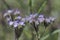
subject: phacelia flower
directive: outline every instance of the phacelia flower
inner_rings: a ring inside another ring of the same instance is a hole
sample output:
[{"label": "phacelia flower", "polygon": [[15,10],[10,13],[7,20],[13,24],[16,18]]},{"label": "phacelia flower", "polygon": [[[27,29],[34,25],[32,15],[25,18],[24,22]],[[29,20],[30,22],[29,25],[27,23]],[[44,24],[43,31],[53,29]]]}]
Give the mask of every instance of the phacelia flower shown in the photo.
[{"label": "phacelia flower", "polygon": [[14,11],[12,10],[7,10],[4,14],[3,16],[5,17],[5,16],[9,15]]}]

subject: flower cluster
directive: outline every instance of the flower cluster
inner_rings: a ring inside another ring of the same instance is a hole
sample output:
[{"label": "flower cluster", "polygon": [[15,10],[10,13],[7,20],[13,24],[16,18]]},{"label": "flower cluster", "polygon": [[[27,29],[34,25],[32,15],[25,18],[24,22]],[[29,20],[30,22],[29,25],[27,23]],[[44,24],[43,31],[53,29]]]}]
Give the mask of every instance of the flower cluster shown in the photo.
[{"label": "flower cluster", "polygon": [[[50,17],[48,18],[43,15],[40,14],[39,16],[38,13],[32,14],[30,14],[30,15],[23,18],[20,14],[21,14],[19,10],[17,9],[15,10],[8,10],[4,13],[3,17],[4,16],[9,26],[10,25],[11,26],[12,24],[15,28],[16,27],[20,26],[18,25],[25,26],[26,21],[27,22],[29,23],[33,23],[33,22],[37,25],[38,25],[43,22],[45,21],[46,23],[50,23],[56,20],[55,19],[54,17]],[[12,20],[13,17],[15,19]],[[12,15],[12,16],[11,17],[11,15]],[[16,16],[16,15],[17,15],[18,16]],[[14,17],[14,16],[15,16],[15,17]]]}]

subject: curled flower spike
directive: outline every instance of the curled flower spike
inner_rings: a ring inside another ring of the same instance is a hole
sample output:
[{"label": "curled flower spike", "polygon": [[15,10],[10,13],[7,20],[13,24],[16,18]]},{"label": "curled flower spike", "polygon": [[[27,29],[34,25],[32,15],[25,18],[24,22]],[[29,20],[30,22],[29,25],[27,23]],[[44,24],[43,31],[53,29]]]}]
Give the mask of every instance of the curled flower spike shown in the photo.
[{"label": "curled flower spike", "polygon": [[[45,24],[46,25],[47,25],[54,21],[56,19],[52,17],[47,18],[47,16],[45,19],[44,15],[38,15],[38,13],[32,14],[31,14],[28,16],[23,18],[20,16],[20,12],[17,8],[16,10],[7,10],[7,12],[5,12],[3,16],[5,17],[7,22],[8,22],[9,25],[13,25],[14,27],[18,27],[19,25],[24,26],[25,26],[25,22],[31,23],[35,24],[35,26],[40,24],[38,23],[40,23],[44,22]],[[12,20],[13,20],[13,21],[12,22]]]}]

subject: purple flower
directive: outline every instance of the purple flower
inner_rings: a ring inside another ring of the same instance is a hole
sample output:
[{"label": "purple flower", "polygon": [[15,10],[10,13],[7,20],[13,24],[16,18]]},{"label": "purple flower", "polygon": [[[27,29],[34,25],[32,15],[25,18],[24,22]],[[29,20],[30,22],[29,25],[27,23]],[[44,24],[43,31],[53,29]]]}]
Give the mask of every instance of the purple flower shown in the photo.
[{"label": "purple flower", "polygon": [[16,19],[21,19],[22,17],[21,16],[17,16],[17,17],[14,18]]},{"label": "purple flower", "polygon": [[24,26],[25,26],[24,22],[22,20],[21,22],[20,20],[19,25]]},{"label": "purple flower", "polygon": [[25,19],[27,23],[31,18],[29,18],[28,15]]},{"label": "purple flower", "polygon": [[39,15],[40,18],[43,18],[45,16],[43,15]]},{"label": "purple flower", "polygon": [[12,10],[8,10],[7,13],[12,13],[14,11]]},{"label": "purple flower", "polygon": [[20,14],[20,12],[17,8],[14,13],[14,15],[19,14]]},{"label": "purple flower", "polygon": [[9,15],[14,11],[12,10],[7,10],[7,12],[5,12],[3,16],[5,17],[5,16]]},{"label": "purple flower", "polygon": [[29,20],[29,23],[32,23],[33,22],[33,18],[32,20]]},{"label": "purple flower", "polygon": [[57,18],[51,17],[49,17],[50,20],[53,21]]},{"label": "purple flower", "polygon": [[8,23],[10,26],[13,25],[14,22],[13,21],[9,21]]},{"label": "purple flower", "polygon": [[33,18],[37,17],[38,14],[32,14],[28,17]]},{"label": "purple flower", "polygon": [[26,18],[27,20],[28,22],[29,20],[29,23],[35,22],[35,20],[38,14],[31,14],[30,16]]},{"label": "purple flower", "polygon": [[14,22],[14,26],[13,24],[14,28],[18,27],[18,23],[16,22]]},{"label": "purple flower", "polygon": [[13,22],[18,23],[21,21],[18,19],[17,19]]},{"label": "purple flower", "polygon": [[24,20],[27,22],[28,22],[33,18],[31,16],[27,16],[27,18],[26,16]]},{"label": "purple flower", "polygon": [[41,17],[43,18],[38,18],[38,20],[40,23],[44,22],[45,18]]},{"label": "purple flower", "polygon": [[47,18],[44,20],[48,23],[50,23],[52,21],[48,18]]},{"label": "purple flower", "polygon": [[44,20],[48,23],[49,23],[55,20],[55,18],[51,17],[47,18]]}]

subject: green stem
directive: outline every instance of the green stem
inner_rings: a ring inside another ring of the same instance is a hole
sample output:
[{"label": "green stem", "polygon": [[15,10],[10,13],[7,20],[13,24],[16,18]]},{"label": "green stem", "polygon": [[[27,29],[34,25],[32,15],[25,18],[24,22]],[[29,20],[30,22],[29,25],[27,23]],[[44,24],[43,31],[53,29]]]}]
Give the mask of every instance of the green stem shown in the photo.
[{"label": "green stem", "polygon": [[6,5],[8,9],[11,9],[11,7],[7,4],[5,0],[2,0],[5,5]]},{"label": "green stem", "polygon": [[17,31],[15,30],[19,28],[14,28],[15,36],[15,40],[18,40],[16,32]]},{"label": "green stem", "polygon": [[39,40],[39,36],[38,32],[36,32],[37,40]]},{"label": "green stem", "polygon": [[41,5],[42,6],[38,9],[38,13],[40,13],[44,8],[46,6],[47,0],[44,0]]},{"label": "green stem", "polygon": [[29,5],[30,13],[32,13],[32,0],[29,0]]}]

